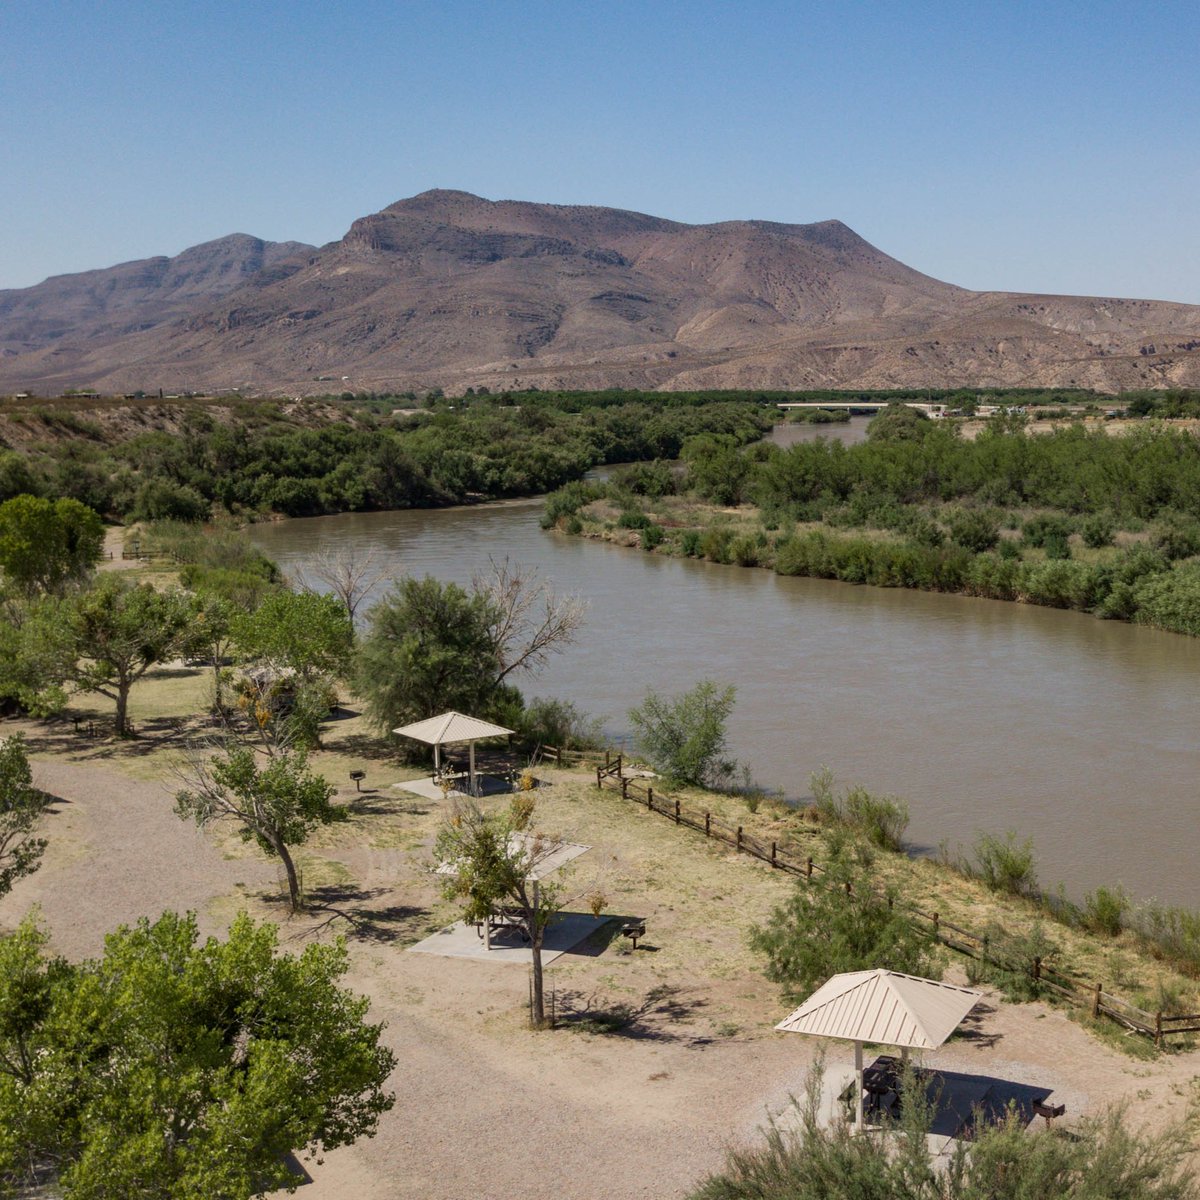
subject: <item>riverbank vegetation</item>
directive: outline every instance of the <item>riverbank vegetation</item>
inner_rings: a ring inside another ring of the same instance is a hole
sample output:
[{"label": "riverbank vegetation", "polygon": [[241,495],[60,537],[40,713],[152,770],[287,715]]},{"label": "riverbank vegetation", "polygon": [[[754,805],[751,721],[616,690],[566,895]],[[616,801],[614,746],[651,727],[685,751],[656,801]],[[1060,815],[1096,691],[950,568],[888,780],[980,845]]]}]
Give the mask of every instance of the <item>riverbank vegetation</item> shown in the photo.
[{"label": "riverbank vegetation", "polygon": [[743,444],[761,437],[776,417],[773,410],[753,402],[720,402],[699,404],[597,403],[577,411],[540,405],[477,402],[465,408],[412,411],[382,417],[366,409],[304,409],[299,417],[280,409],[248,419],[238,411],[217,416],[204,408],[187,409],[174,432],[142,432],[113,443],[85,428],[68,438],[30,443],[21,453],[0,451],[0,502],[18,494],[77,500],[107,518],[128,521],[174,520],[200,522],[222,512],[245,517],[268,513],[298,516],[448,505],[543,493],[604,464],[677,456],[684,440],[707,432]]},{"label": "riverbank vegetation", "polygon": [[896,406],[873,419],[866,442],[851,446],[824,439],[781,449],[762,442],[744,449],[719,436],[699,436],[684,443],[682,474],[656,462],[619,471],[608,484],[573,484],[547,498],[544,523],[573,533],[605,537],[658,552],[773,569],[777,573],[1012,600],[1082,611],[1200,636],[1200,438],[1150,423],[1116,437],[1075,424],[1030,437],[1022,415],[997,415],[975,439],[962,438],[953,422],[929,420],[912,408]]}]

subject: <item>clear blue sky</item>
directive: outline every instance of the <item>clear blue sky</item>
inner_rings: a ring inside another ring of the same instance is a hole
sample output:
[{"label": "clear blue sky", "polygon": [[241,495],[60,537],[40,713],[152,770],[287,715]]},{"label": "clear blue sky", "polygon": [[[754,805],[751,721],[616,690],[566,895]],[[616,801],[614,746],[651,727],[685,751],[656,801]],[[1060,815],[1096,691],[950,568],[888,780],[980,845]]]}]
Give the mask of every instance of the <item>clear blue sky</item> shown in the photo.
[{"label": "clear blue sky", "polygon": [[769,2],[376,2],[4,0],[0,16],[0,287],[25,286],[53,274],[165,253],[235,231],[320,244],[341,237],[353,219],[430,187],[459,187],[485,196],[624,207],[691,222],[753,217],[800,223],[838,217],[884,251],[929,274],[969,287],[1200,300],[1200,12],[1192,2],[816,4]]}]

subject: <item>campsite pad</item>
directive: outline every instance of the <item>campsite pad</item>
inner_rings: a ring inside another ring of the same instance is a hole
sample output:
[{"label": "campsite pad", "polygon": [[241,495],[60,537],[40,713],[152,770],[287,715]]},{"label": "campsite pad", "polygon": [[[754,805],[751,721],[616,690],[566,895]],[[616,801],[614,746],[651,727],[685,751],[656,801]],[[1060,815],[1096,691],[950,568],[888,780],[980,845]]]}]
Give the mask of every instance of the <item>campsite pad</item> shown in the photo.
[{"label": "campsite pad", "polygon": [[[501,963],[518,963],[527,967],[530,962],[530,948],[517,933],[506,930],[493,933],[490,950],[485,949],[483,940],[478,934],[474,925],[458,922],[441,930],[408,949],[415,952]],[[555,916],[545,931],[542,954],[543,965],[547,964],[581,944],[613,918],[582,913],[561,913]]]},{"label": "campsite pad", "polygon": [[[391,786],[428,799],[437,800],[443,799],[444,794],[441,787],[428,776],[423,776],[418,778],[397,783]],[[481,792],[483,796],[499,794],[510,794],[513,790],[508,781],[494,776],[480,774],[478,778]],[[467,798],[465,793],[453,788],[449,793],[449,798]]]}]

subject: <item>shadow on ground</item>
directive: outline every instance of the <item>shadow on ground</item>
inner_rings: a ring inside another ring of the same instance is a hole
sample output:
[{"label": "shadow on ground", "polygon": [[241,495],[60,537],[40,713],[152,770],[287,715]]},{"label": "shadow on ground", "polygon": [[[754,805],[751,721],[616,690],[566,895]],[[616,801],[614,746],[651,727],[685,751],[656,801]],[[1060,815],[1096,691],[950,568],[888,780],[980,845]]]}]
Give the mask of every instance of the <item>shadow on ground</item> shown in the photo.
[{"label": "shadow on ground", "polygon": [[953,1040],[966,1042],[983,1049],[994,1048],[1003,1037],[1000,1033],[993,1031],[985,1031],[983,1025],[984,1019],[996,1013],[996,1007],[980,1001],[964,1019],[953,1035]]},{"label": "shadow on ground", "polygon": [[[417,940],[428,932],[432,910],[414,905],[379,903],[383,898],[392,894],[393,889],[383,887],[366,889],[346,884],[331,884],[308,889],[305,894],[306,908],[300,919],[308,922],[294,934],[295,938],[309,936],[333,924],[344,923],[342,930],[348,938],[382,944]],[[289,899],[285,893],[263,895],[262,900],[269,905],[287,909]]]},{"label": "shadow on ground", "polygon": [[555,990],[553,1003],[557,1027],[643,1040],[701,1043],[711,1040],[677,1028],[690,1022],[707,1006],[703,999],[685,997],[680,987],[661,985],[648,991],[640,1002],[613,1001],[596,993]]}]

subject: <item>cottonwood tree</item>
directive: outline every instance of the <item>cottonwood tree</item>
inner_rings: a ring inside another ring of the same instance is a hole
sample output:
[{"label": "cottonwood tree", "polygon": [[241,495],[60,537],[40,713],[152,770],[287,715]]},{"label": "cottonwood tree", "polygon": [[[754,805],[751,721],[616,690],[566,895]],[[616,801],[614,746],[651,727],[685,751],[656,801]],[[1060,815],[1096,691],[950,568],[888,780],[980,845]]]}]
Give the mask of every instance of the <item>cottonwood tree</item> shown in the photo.
[{"label": "cottonwood tree", "polygon": [[370,610],[368,630],[361,640],[356,665],[357,690],[366,700],[369,714],[382,729],[428,717],[450,708],[487,711],[512,701],[515,694],[507,681],[515,672],[534,672],[553,654],[573,642],[585,614],[585,605],[575,597],[559,597],[534,574],[505,560],[475,577],[470,591],[429,578],[400,580],[390,594]]},{"label": "cottonwood tree", "polygon": [[389,595],[370,609],[368,629],[361,639],[356,659],[356,692],[363,697],[369,717],[381,730],[433,716],[450,708],[471,712],[488,709],[502,668],[491,631],[494,616],[485,597],[429,577],[420,580],[410,577],[400,580]]},{"label": "cottonwood tree", "polygon": [[128,731],[127,710],[130,691],[151,667],[173,660],[185,652],[192,629],[193,606],[189,596],[178,590],[160,592],[148,584],[133,585],[113,574],[102,576],[92,588],[72,600],[62,611],[73,661],[67,677],[82,690],[102,694],[115,702],[115,732],[123,737]]},{"label": "cottonwood tree", "polygon": [[275,745],[262,759],[251,745],[239,744],[211,756],[198,747],[181,773],[186,786],[176,794],[176,814],[203,827],[220,820],[234,823],[243,841],[255,841],[265,853],[280,860],[286,874],[291,910],[296,913],[304,906],[300,882],[291,849],[305,842],[314,829],[346,818],[345,810],[330,803],[335,789],[321,776],[310,771],[304,753]]},{"label": "cottonwood tree", "polygon": [[444,894],[460,903],[464,922],[486,921],[498,908],[508,910],[518,921],[529,940],[532,959],[532,1023],[539,1028],[545,1024],[542,955],[546,927],[563,904],[562,886],[536,878],[550,857],[563,845],[559,839],[526,832],[534,811],[532,806],[514,804],[507,813],[487,814],[470,801],[458,803],[438,833],[434,848],[437,860],[452,870],[445,875]]},{"label": "cottonwood tree", "polygon": [[303,682],[311,682],[319,676],[340,677],[347,670],[354,639],[353,626],[342,604],[334,596],[303,592],[278,591],[266,596],[254,610],[235,614],[231,623],[231,638],[243,657],[295,672]]},{"label": "cottonwood tree", "polygon": [[317,581],[324,584],[344,606],[352,622],[356,619],[358,609],[367,595],[393,572],[376,561],[373,548],[361,553],[352,548],[326,548],[316,555],[310,566],[299,574],[298,582],[305,591],[315,591],[306,578],[310,574]]},{"label": "cottonwood tree", "polygon": [[23,736],[17,734],[0,741],[0,898],[8,892],[17,880],[36,871],[46,844],[45,839],[34,837],[34,830],[49,801],[46,795],[34,787]]},{"label": "cottonwood tree", "polygon": [[287,1160],[292,1151],[321,1154],[375,1132],[379,1118],[395,1101],[383,1088],[396,1060],[380,1043],[381,1026],[367,1023],[368,1000],[339,986],[348,960],[343,943],[308,945],[299,956],[278,954],[276,927],[238,915],[224,940],[200,941],[195,917],[170,913],[109,934],[102,957],[76,964],[46,954],[46,936],[29,920],[0,942],[0,1195],[25,1195],[48,1186],[65,1200],[198,1200],[202,1197],[243,1200],[304,1182]]},{"label": "cottonwood tree", "polygon": [[68,584],[82,580],[91,572],[100,558],[103,542],[103,525],[96,511],[73,499],[65,498],[54,501],[30,495],[19,495],[0,504],[0,568],[13,583],[27,592],[60,592]]}]

